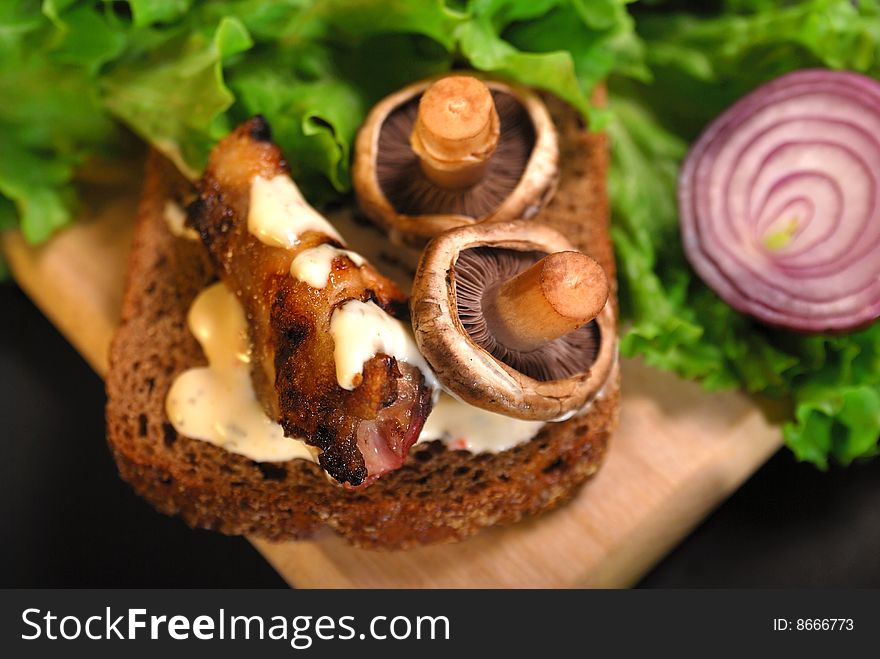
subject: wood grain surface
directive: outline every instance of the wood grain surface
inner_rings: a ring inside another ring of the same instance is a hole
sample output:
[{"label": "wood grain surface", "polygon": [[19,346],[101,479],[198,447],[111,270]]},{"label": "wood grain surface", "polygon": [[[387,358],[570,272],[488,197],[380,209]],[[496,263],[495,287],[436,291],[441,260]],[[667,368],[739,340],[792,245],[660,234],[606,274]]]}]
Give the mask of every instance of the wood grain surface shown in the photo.
[{"label": "wood grain surface", "polygon": [[[487,531],[463,543],[388,554],[354,549],[328,533],[304,542],[270,543],[256,538],[251,541],[292,586],[303,587],[621,587],[633,584],[782,445],[780,429],[767,418],[775,416],[738,392],[707,395],[698,385],[652,369],[638,361],[624,360],[621,421],[605,466],[570,505],[548,515],[510,527]],[[106,373],[108,345],[117,321],[139,185],[139,170],[134,166],[109,185],[87,185],[81,220],[38,249],[28,245],[16,231],[2,235],[2,246],[17,282],[98,372]]]}]

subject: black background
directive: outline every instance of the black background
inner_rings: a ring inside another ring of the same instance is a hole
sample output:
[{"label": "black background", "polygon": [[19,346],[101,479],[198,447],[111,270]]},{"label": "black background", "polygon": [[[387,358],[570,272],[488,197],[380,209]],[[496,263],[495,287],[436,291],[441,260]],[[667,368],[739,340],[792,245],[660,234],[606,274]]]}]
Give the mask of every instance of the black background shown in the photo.
[{"label": "black background", "polygon": [[[0,284],[0,525],[0,586],[47,587],[281,587],[286,584],[244,539],[188,529],[179,520],[156,514],[119,480],[104,441],[103,383],[14,284]],[[786,450],[778,454],[641,582],[644,587],[880,586],[880,461],[824,472],[796,462]]]}]

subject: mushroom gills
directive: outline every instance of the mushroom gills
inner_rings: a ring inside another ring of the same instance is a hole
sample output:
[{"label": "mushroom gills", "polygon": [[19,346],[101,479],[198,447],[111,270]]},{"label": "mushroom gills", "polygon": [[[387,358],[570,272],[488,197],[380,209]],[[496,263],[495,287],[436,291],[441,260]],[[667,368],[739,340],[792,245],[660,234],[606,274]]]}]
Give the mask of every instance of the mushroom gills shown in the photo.
[{"label": "mushroom gills", "polygon": [[461,188],[450,188],[439,185],[430,179],[423,170],[419,158],[410,145],[410,137],[417,119],[420,96],[415,97],[392,112],[382,126],[379,136],[376,172],[379,185],[396,212],[409,215],[438,214],[451,214],[480,218],[492,212],[514,191],[526,168],[536,140],[535,128],[525,107],[510,93],[496,90],[491,92],[499,120],[500,134],[495,151],[487,161],[481,177],[472,186]]},{"label": "mushroom gills", "polygon": [[569,378],[589,371],[598,356],[601,339],[600,329],[595,319],[580,327],[529,350],[518,349],[501,341],[490,317],[485,312],[492,300],[492,295],[500,286],[525,272],[549,254],[538,251],[519,251],[505,248],[475,247],[460,252],[453,269],[457,313],[463,327],[474,342],[504,364],[538,381],[549,381]]}]

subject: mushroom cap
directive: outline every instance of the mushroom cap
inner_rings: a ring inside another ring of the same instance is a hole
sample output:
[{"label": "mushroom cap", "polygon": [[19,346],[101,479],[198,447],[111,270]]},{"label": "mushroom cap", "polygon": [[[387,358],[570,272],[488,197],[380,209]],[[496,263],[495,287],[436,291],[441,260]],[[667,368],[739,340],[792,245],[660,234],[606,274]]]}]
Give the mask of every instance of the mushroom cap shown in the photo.
[{"label": "mushroom cap", "polygon": [[421,258],[414,283],[411,302],[414,333],[420,351],[435,372],[440,381],[453,395],[474,406],[521,419],[550,421],[560,419],[582,408],[595,397],[610,378],[617,357],[617,332],[613,303],[610,298],[594,321],[598,330],[599,344],[595,357],[588,370],[561,379],[545,380],[533,378],[504,363],[474,341],[463,325],[458,313],[455,266],[460,253],[471,248],[488,247],[545,254],[575,250],[566,238],[544,224],[514,221],[502,223],[487,223],[456,228],[433,239],[427,246]]},{"label": "mushroom cap", "polygon": [[361,208],[368,217],[388,232],[394,242],[422,246],[433,237],[452,228],[479,223],[487,220],[500,221],[533,217],[552,196],[558,181],[558,140],[555,126],[542,100],[535,94],[524,88],[496,80],[489,80],[474,72],[456,72],[457,76],[465,74],[482,80],[492,92],[510,95],[527,115],[534,133],[534,141],[523,172],[509,194],[489,212],[477,217],[459,213],[408,214],[397,209],[384,190],[378,176],[379,144],[383,126],[394,112],[422,95],[434,81],[447,76],[439,76],[414,83],[388,96],[373,107],[359,131],[356,141],[353,169],[353,184]]}]

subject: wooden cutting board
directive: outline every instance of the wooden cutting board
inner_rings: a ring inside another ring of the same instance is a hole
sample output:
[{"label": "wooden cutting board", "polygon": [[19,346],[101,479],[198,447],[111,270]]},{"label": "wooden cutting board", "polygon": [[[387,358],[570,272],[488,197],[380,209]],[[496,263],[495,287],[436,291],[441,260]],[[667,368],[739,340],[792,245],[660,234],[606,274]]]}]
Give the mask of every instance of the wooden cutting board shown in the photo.
[{"label": "wooden cutting board", "polygon": [[[620,424],[604,467],[570,505],[539,518],[510,527],[487,531],[464,543],[384,554],[352,548],[329,533],[305,542],[270,543],[253,537],[253,544],[292,586],[303,587],[623,587],[634,583],[781,446],[781,433],[764,412],[741,393],[707,394],[697,385],[647,367],[638,361],[622,361],[623,395]],[[88,184],[81,221],[40,248],[29,247],[16,231],[2,235],[2,244],[13,273],[24,290],[100,374],[106,373],[108,345],[119,315],[126,260],[139,189],[140,170],[136,167],[116,174],[112,185]]]}]

